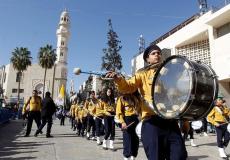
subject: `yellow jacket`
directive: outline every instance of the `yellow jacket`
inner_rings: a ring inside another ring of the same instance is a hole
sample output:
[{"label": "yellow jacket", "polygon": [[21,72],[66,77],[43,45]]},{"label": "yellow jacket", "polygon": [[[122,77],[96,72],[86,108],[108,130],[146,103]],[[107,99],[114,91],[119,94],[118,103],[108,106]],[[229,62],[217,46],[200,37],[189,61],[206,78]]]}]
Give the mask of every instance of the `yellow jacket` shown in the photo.
[{"label": "yellow jacket", "polygon": [[137,114],[137,112],[141,106],[139,105],[141,104],[138,99],[134,96],[130,94],[128,95],[120,96],[117,101],[116,110],[116,116],[119,120],[121,123],[125,123],[124,118],[126,116],[138,115]]},{"label": "yellow jacket", "polygon": [[111,105],[103,101],[101,101],[101,102],[104,107],[104,114],[108,116],[112,115],[111,114],[111,112],[114,116],[115,112],[115,104],[111,104]]},{"label": "yellow jacket", "polygon": [[104,116],[104,105],[100,100],[96,99],[95,98],[94,103],[92,100],[88,101],[85,103],[85,107],[88,111],[90,115],[95,116]]},{"label": "yellow jacket", "polygon": [[76,121],[78,118],[78,110],[80,107],[76,104],[74,108],[73,109],[73,114]]},{"label": "yellow jacket", "polygon": [[145,104],[141,106],[141,112],[142,110],[141,116],[142,114],[142,119],[144,119],[150,116],[155,115],[155,112],[151,109],[149,108],[147,104],[148,103],[151,104],[152,104],[152,98],[151,93],[153,77],[154,77],[156,72],[156,68],[148,68],[148,69],[138,72],[131,78],[128,80],[123,79],[125,78],[120,77],[116,79],[115,78],[115,82],[119,91],[124,94],[129,94],[135,92],[138,88],[142,96],[147,103],[146,103],[143,103]]},{"label": "yellow jacket", "polygon": [[81,120],[85,117],[87,117],[87,110],[83,107],[78,107],[77,112],[76,110],[77,114],[77,118],[78,116],[77,120],[81,122],[83,121]]},{"label": "yellow jacket", "polygon": [[96,117],[103,116],[104,116],[105,112],[104,111],[105,105],[106,104],[102,103],[103,102],[97,99],[96,102],[95,104],[94,102],[95,107],[92,111],[93,113]]},{"label": "yellow jacket", "polygon": [[42,105],[41,107],[42,103],[41,105],[42,100],[40,96],[33,96],[29,98],[23,107],[23,113],[25,113],[27,109],[26,109],[28,106],[29,110],[30,111],[41,111]]},{"label": "yellow jacket", "polygon": [[71,117],[74,117],[75,115],[75,110],[77,107],[76,103],[75,105],[74,103],[72,106],[71,104],[70,113]]},{"label": "yellow jacket", "polygon": [[228,118],[230,115],[230,111],[228,107],[222,106],[222,109],[221,109],[217,106],[216,105],[208,115],[207,118],[208,122],[213,123],[211,124],[215,125],[223,123],[228,123],[228,119],[230,118]]}]

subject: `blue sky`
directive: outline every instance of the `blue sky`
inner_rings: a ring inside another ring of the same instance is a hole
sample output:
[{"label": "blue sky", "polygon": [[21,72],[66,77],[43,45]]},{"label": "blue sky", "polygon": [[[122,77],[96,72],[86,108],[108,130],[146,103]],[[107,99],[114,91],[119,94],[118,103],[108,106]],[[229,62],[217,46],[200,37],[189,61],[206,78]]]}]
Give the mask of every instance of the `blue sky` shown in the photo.
[{"label": "blue sky", "polygon": [[[0,66],[9,63],[12,51],[17,47],[26,47],[31,51],[34,63],[37,63],[37,55],[39,48],[47,44],[51,44],[56,49],[56,30],[58,25],[61,12],[66,8],[70,14],[71,28],[70,30],[71,34],[68,47],[68,79],[74,79],[75,83],[75,89],[78,90],[78,88],[86,79],[88,75],[75,76],[72,71],[74,67],[79,67],[83,70],[88,71],[100,71],[101,67],[101,58],[103,55],[102,49],[107,47],[108,19],[111,17],[114,31],[118,34],[122,47],[120,53],[122,57],[123,67],[122,71],[130,75],[131,69],[131,59],[138,51],[138,40],[140,33],[145,37],[146,46],[151,42],[194,14],[199,12],[198,0],[2,0],[0,4]],[[208,0],[208,7],[215,6],[219,6],[224,3],[224,0]]]}]

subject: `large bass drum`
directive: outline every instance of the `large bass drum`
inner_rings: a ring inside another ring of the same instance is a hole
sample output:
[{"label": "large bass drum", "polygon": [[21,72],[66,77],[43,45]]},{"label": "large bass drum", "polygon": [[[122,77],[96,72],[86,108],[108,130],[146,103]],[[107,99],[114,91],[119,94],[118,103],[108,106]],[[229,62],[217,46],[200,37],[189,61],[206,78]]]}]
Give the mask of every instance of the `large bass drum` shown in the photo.
[{"label": "large bass drum", "polygon": [[190,61],[182,56],[177,55],[169,57],[165,60],[156,72],[156,74],[153,80],[152,90],[153,106],[155,112],[160,116],[166,119],[178,119],[197,120],[202,118],[206,116],[210,112],[213,107],[214,100],[216,99],[218,92],[218,82],[217,77],[214,71],[207,65],[192,61]]}]

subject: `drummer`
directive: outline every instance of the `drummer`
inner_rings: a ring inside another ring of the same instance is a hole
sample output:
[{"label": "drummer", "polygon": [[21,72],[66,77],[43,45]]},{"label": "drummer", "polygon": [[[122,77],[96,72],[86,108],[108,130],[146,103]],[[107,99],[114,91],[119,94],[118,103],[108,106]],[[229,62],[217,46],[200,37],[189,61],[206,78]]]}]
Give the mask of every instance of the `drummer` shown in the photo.
[{"label": "drummer", "polygon": [[135,131],[135,129],[139,121],[137,111],[138,110],[140,109],[141,101],[139,100],[140,98],[138,95],[138,91],[137,91],[133,94],[124,94],[120,96],[119,97],[117,101],[116,110],[116,115],[118,118],[121,124],[121,128],[123,132],[123,152],[124,160],[128,160],[129,159],[134,160],[138,153],[139,143],[139,139]]},{"label": "drummer", "polygon": [[161,49],[157,45],[153,44],[146,48],[144,52],[143,57],[144,61],[150,65],[143,70],[138,72],[132,77],[128,80],[126,80],[117,73],[112,71],[107,73],[106,77],[114,78],[114,80],[117,86],[119,91],[123,93],[132,93],[139,89],[140,93],[144,100],[144,104],[141,108],[141,113],[143,122],[142,126],[141,135],[142,141],[146,155],[149,160],[167,159],[176,160],[185,160],[187,156],[187,152],[184,143],[177,121],[175,120],[164,119],[160,117],[151,109],[152,101],[151,91],[153,78],[159,65],[161,62]]},{"label": "drummer", "polygon": [[230,139],[230,135],[227,129],[228,124],[229,120],[230,112],[229,108],[223,105],[223,100],[222,98],[218,98],[215,103],[215,106],[210,113],[209,113],[207,118],[209,122],[213,124],[215,126],[217,135],[217,142],[219,149],[219,153],[220,157],[225,158],[228,156],[226,154],[224,148],[226,148],[228,144]]}]

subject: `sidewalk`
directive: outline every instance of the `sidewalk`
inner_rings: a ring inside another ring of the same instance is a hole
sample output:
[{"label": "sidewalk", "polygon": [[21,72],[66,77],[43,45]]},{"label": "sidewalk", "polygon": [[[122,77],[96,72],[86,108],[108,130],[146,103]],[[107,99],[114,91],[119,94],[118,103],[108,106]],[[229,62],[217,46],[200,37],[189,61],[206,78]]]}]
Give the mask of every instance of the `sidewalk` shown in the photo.
[{"label": "sidewalk", "polygon": [[[30,160],[34,159],[39,160],[91,160],[95,159],[100,160],[122,160],[122,150],[123,152],[122,143],[122,139],[121,132],[118,128],[116,131],[116,139],[114,144],[118,151],[114,152],[109,150],[102,150],[102,146],[97,146],[95,141],[89,141],[84,138],[78,137],[76,135],[71,129],[67,119],[66,120],[66,126],[60,126],[58,120],[54,121],[54,124],[52,128],[52,132],[53,138],[46,138],[45,136],[46,126],[43,130],[43,134],[36,137],[33,136],[37,125],[34,125],[30,137],[23,137],[25,130],[22,125],[22,121],[20,120],[11,121],[11,122],[0,126],[0,160]],[[218,160],[218,151],[216,145],[216,139],[215,135],[211,135],[207,137],[205,137],[195,134],[195,143],[199,145],[198,147],[191,147],[187,141],[186,144],[189,156],[188,160]],[[139,152],[137,160],[146,160],[142,144],[140,144]],[[226,151],[230,153],[229,146]]]}]

